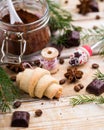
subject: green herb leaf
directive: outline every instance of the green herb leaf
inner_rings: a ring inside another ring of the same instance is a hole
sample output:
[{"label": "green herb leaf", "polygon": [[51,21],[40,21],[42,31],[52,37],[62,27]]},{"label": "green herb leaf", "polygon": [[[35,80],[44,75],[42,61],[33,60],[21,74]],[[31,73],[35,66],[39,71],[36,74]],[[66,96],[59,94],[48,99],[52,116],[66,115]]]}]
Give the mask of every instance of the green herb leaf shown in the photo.
[{"label": "green herb leaf", "polygon": [[104,97],[103,96],[95,97],[97,96],[83,95],[79,95],[70,99],[70,103],[73,107],[74,106],[82,104],[91,103],[103,104],[104,102]]},{"label": "green herb leaf", "polygon": [[0,109],[2,112],[6,112],[6,111],[10,110],[10,106],[15,99],[19,97],[19,90],[18,89],[13,83],[10,79],[6,72],[3,70],[4,69],[0,67]]}]

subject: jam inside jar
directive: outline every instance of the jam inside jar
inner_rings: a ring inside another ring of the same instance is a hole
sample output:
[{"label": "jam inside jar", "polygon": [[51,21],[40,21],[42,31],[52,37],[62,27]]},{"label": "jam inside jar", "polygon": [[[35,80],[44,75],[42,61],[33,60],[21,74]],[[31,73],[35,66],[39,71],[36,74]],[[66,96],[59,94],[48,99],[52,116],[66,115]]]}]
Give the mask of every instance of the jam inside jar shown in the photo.
[{"label": "jam inside jar", "polygon": [[[11,57],[16,56],[16,57],[20,56],[21,59],[22,55],[27,56],[28,56],[37,52],[43,49],[48,43],[50,39],[50,31],[48,25],[47,26],[49,19],[49,10],[47,2],[44,0],[12,0],[13,2],[13,4],[19,16],[23,22],[24,23],[18,23],[10,24],[10,17],[7,3],[5,2],[7,1],[2,0],[0,3],[0,42],[1,52],[3,53],[3,57],[7,56],[6,57],[6,59],[8,63],[9,61],[7,60],[8,56],[10,58],[10,55],[12,55]],[[3,61],[5,59],[2,59],[2,63]]]}]

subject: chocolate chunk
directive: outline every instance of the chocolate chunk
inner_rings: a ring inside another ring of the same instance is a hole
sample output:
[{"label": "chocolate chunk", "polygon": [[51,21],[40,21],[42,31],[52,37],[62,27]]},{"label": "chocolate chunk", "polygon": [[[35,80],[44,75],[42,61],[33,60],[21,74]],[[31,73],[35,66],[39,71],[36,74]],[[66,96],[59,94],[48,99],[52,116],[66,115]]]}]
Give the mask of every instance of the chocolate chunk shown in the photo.
[{"label": "chocolate chunk", "polygon": [[103,93],[104,91],[104,81],[97,79],[95,79],[87,86],[86,91],[92,94],[95,94],[97,96]]},{"label": "chocolate chunk", "polygon": [[12,116],[12,120],[11,125],[13,127],[28,127],[29,123],[30,115],[28,112],[24,111],[15,111]]},{"label": "chocolate chunk", "polygon": [[98,2],[95,0],[91,0],[90,4],[89,5],[93,13],[94,12],[99,12]]},{"label": "chocolate chunk", "polygon": [[72,31],[69,38],[69,44],[72,46],[79,46],[80,42],[80,33],[77,31]]}]

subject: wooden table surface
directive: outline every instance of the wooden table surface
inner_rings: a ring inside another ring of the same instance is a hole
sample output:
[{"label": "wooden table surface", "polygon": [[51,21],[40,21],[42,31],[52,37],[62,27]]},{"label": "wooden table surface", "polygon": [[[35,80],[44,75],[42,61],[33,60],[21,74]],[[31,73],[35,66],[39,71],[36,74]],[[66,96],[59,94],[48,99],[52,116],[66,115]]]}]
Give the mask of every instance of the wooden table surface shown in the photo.
[{"label": "wooden table surface", "polygon": [[[22,111],[24,110],[29,112],[31,119],[30,117],[29,127],[25,129],[30,130],[59,130],[57,129],[64,130],[92,130],[94,129],[99,130],[103,130],[104,128],[104,122],[103,124],[104,118],[104,105],[91,104],[77,105],[79,106],[72,107],[70,104],[70,97],[77,95],[86,94],[88,94],[85,89],[88,84],[92,81],[94,73],[96,72],[96,70],[91,68],[92,63],[97,63],[101,66],[99,68],[103,73],[104,71],[104,59],[100,56],[92,56],[87,64],[86,64],[82,66],[78,67],[78,69],[83,71],[84,73],[83,78],[77,82],[72,84],[67,83],[63,85],[63,93],[62,97],[58,100],[55,99],[51,100],[46,99],[38,100],[37,99],[33,102],[22,103],[21,107],[17,109],[12,109],[12,112],[18,110]],[[0,130],[25,130],[23,129],[25,128],[11,128],[10,126],[12,113],[7,113],[9,114],[0,114]],[[64,64],[59,66],[59,71],[54,75],[53,76],[59,80],[63,78],[65,76],[63,76],[66,71],[66,69],[69,65],[67,60],[66,59]],[[73,88],[75,84],[79,84],[77,83],[81,83],[84,85],[84,89],[83,89],[79,92],[75,92]],[[35,110],[38,110],[36,109],[40,109],[44,112],[43,113],[40,117],[35,117]]]},{"label": "wooden table surface", "polygon": [[[0,114],[0,130],[47,130],[94,130],[94,129],[99,130],[103,130],[104,128],[104,105],[99,105],[91,103],[92,104],[77,105],[79,106],[72,107],[69,102],[71,97],[74,96],[84,94],[88,94],[86,91],[86,86],[92,81],[94,73],[97,71],[93,69],[92,70],[91,66],[93,63],[97,63],[101,66],[99,68],[104,74],[104,58],[100,56],[96,55],[97,56],[93,56],[90,58],[88,63],[82,66],[78,67],[78,69],[82,70],[84,73],[83,78],[77,82],[73,84],[69,84],[67,83],[63,85],[63,92],[62,97],[58,100],[55,99],[51,100],[46,99],[38,100],[37,99],[33,102],[30,102],[22,103],[21,107],[17,109],[12,109],[12,112],[17,111],[15,110],[28,111],[30,114],[30,118],[29,127],[27,128],[14,128],[10,127],[12,113],[2,114]],[[95,20],[94,18],[91,20],[80,20],[79,22],[78,18],[73,24],[78,25],[85,27],[91,27],[97,24],[98,25],[99,25],[103,24],[104,20],[102,17],[100,20]],[[56,74],[52,75],[59,80],[63,78],[67,68],[69,66],[68,61],[68,59],[66,59],[64,64],[59,66],[59,70]],[[77,83],[81,83],[84,85],[84,89],[83,89],[79,92],[75,92],[73,88],[75,84],[79,84]],[[40,117],[35,117],[34,115],[36,109],[40,109],[44,112],[43,113]],[[70,52],[70,49],[63,52],[62,53],[63,55]]]}]

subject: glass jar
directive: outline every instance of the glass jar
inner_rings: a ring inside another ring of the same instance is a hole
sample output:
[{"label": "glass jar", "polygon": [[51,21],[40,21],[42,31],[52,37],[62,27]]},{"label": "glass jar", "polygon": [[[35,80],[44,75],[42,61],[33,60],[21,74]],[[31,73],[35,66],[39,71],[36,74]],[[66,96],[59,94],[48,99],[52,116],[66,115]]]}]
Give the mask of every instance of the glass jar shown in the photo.
[{"label": "glass jar", "polygon": [[44,0],[12,0],[13,2],[13,4],[18,14],[22,20],[23,21],[23,25],[22,23],[18,23],[10,24],[9,12],[7,2],[6,4],[6,0],[2,0],[0,3],[0,45],[2,54],[1,61],[2,62],[12,62],[16,61],[17,62],[21,62],[21,59],[23,55],[25,56],[30,55],[39,51],[45,47],[49,41],[50,37],[50,31],[47,25],[47,24],[49,20],[49,10],[47,2]]}]

